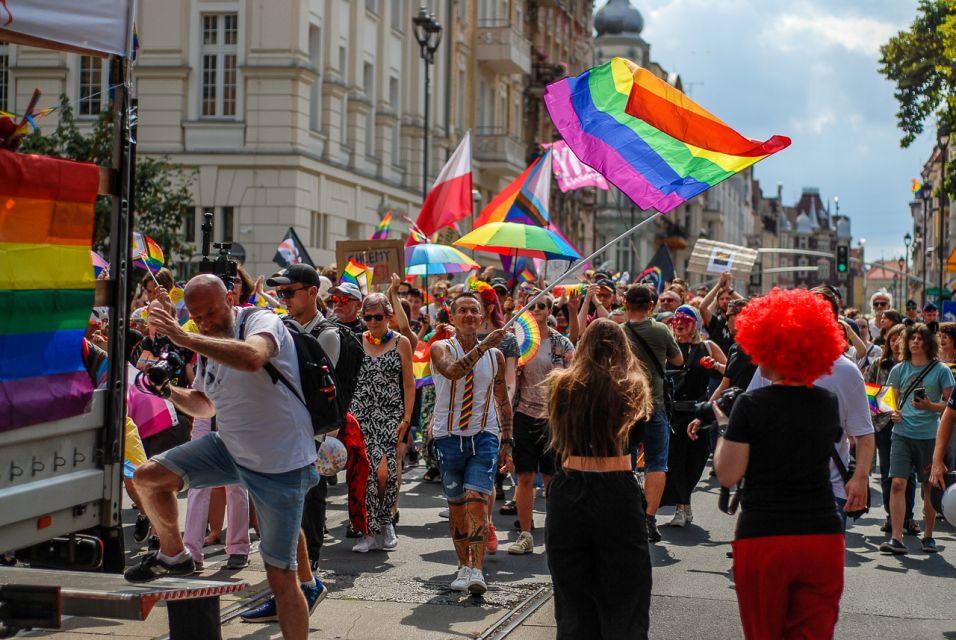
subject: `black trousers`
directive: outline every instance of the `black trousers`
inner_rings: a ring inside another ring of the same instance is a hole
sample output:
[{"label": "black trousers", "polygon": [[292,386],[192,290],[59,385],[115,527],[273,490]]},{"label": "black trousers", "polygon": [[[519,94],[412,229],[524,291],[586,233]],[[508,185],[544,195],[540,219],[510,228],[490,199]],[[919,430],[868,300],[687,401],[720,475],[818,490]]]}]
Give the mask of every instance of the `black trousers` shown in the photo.
[{"label": "black trousers", "polygon": [[648,635],[650,598],[652,582],[643,493],[634,475],[629,472],[596,473],[559,470],[551,483],[548,494],[545,539],[549,568],[552,578],[558,639],[646,639]]},{"label": "black trousers", "polygon": [[328,483],[327,478],[323,476],[317,485],[311,488],[306,494],[303,512],[302,525],[306,540],[308,555],[310,562],[319,562],[321,549],[323,545],[326,516],[326,506],[328,490]]}]

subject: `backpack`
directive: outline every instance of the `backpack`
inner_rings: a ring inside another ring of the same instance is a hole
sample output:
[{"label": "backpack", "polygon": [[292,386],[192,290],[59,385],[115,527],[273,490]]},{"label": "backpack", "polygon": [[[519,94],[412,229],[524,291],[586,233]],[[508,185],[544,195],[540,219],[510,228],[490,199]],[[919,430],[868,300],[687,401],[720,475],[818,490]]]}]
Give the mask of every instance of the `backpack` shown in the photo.
[{"label": "backpack", "polygon": [[[330,328],[339,332],[340,351],[338,361],[334,366],[314,334],[303,331],[302,326],[290,318],[283,316],[282,320],[293,339],[299,365],[302,396],[295,387],[270,361],[262,367],[272,378],[273,384],[281,381],[305,405],[310,415],[314,433],[318,436],[344,427],[365,353],[361,342],[349,328],[328,320],[324,320],[316,326],[317,334]],[[245,339],[245,324],[251,314],[264,309],[253,309],[243,314],[239,329],[239,340]]]}]

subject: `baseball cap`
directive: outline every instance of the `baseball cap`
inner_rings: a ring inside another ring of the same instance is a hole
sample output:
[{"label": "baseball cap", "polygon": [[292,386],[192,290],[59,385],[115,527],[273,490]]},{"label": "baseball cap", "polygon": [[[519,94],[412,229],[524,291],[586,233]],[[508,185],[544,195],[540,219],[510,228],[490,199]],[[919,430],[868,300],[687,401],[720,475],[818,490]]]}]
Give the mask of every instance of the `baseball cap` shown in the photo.
[{"label": "baseball cap", "polygon": [[506,293],[508,292],[509,288],[506,281],[502,278],[494,278],[490,283],[491,287],[497,290],[502,289]]},{"label": "baseball cap", "polygon": [[607,278],[602,278],[598,280],[597,279],[596,283],[599,287],[607,289],[613,293],[616,289],[615,284],[611,279]]},{"label": "baseball cap", "polygon": [[937,306],[933,303],[932,302],[928,302],[923,306],[923,311],[927,311],[932,312],[938,311],[938,310]]},{"label": "baseball cap", "polygon": [[271,287],[299,283],[311,286],[321,287],[321,280],[319,275],[315,268],[306,264],[299,263],[291,265],[279,273],[279,275],[268,279],[265,283]]},{"label": "baseball cap", "polygon": [[914,309],[918,308],[918,304],[915,300],[911,299],[908,299],[906,303],[906,308],[909,309],[911,308]]},{"label": "baseball cap", "polygon": [[361,291],[355,283],[349,282],[342,282],[328,290],[330,294],[339,294],[361,301],[363,298]]}]

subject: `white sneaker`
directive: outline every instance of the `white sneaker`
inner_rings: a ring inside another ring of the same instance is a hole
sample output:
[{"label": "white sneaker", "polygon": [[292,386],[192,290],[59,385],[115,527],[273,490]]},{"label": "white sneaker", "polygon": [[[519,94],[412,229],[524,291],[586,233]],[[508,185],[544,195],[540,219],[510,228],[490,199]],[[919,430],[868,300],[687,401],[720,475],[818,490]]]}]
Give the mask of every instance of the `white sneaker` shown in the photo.
[{"label": "white sneaker", "polygon": [[454,591],[463,592],[467,590],[470,578],[471,578],[471,567],[463,566],[458,569],[457,577],[450,583],[450,589]]},{"label": "white sneaker", "polygon": [[508,553],[514,555],[520,555],[532,553],[534,552],[534,542],[532,534],[529,532],[521,532],[516,541],[509,546]]},{"label": "white sneaker", "polygon": [[361,540],[352,547],[352,552],[363,553],[367,553],[367,552],[381,549],[376,540],[376,536],[370,535],[365,535]]},{"label": "white sneaker", "polygon": [[478,569],[471,569],[469,579],[467,583],[467,590],[474,596],[479,596],[483,594],[487,591],[487,585],[483,577],[482,571]]},{"label": "white sneaker", "polygon": [[684,510],[686,523],[688,524],[692,523],[694,519],[693,512],[690,504],[686,505]]},{"label": "white sneaker", "polygon": [[442,508],[438,513],[438,516],[442,518],[448,519],[450,516],[450,511],[448,507],[444,507],[446,508]]},{"label": "white sneaker", "polygon": [[673,527],[682,527],[686,526],[688,522],[685,511],[681,510],[678,510],[672,519],[668,524]]},{"label": "white sneaker", "polygon": [[388,551],[396,549],[398,545],[398,541],[393,524],[387,524],[383,530],[382,539],[382,548]]}]

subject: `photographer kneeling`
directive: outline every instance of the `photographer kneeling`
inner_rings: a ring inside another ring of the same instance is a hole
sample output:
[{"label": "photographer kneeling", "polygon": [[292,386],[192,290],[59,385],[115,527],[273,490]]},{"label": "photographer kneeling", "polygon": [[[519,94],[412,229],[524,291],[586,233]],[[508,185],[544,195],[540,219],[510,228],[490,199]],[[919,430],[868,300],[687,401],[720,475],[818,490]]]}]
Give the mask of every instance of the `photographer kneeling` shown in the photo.
[{"label": "photographer kneeling", "polygon": [[261,549],[269,584],[276,597],[283,638],[305,639],[308,634],[308,609],[296,575],[296,550],[305,494],[320,479],[315,468],[316,453],[310,416],[304,404],[284,384],[275,384],[263,367],[269,362],[288,380],[299,381],[298,361],[292,337],[276,315],[232,306],[223,282],[212,274],[195,276],[185,287],[185,302],[200,333],[185,333],[174,317],[154,306],[149,313],[149,325],[177,345],[197,352],[201,356],[192,390],[165,386],[149,390],[169,398],[179,409],[195,417],[216,417],[219,430],[156,456],[136,471],[134,480],[147,513],[160,538],[160,551],[146,555],[139,565],[126,571],[125,578],[132,582],[144,582],[168,575],[190,575],[196,567],[181,538],[176,493],[187,487],[199,488],[235,484],[245,485],[256,506],[261,532]]},{"label": "photographer kneeling", "polygon": [[719,441],[714,460],[718,479],[723,487],[731,487],[743,478],[741,511],[733,544],[734,580],[745,638],[830,638],[837,620],[843,587],[844,539],[830,484],[829,463],[834,444],[842,435],[837,395],[812,383],[829,372],[844,348],[844,339],[829,305],[820,296],[805,290],[776,291],[750,302],[736,319],[738,343],[752,358],[772,385],[742,394],[735,402],[724,437]]}]

